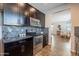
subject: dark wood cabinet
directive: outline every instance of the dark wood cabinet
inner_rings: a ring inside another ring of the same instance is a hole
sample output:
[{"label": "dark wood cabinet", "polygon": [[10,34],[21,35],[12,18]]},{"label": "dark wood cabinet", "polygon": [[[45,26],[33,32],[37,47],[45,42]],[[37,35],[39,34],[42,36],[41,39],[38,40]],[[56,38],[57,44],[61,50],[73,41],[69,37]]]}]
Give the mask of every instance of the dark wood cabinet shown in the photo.
[{"label": "dark wood cabinet", "polygon": [[48,35],[46,34],[44,35],[43,36],[43,47],[47,46],[48,44]]},{"label": "dark wood cabinet", "polygon": [[29,39],[25,39],[18,41],[4,44],[4,45],[5,50],[4,48],[5,56],[32,56],[33,54],[33,38],[27,38]]},{"label": "dark wood cabinet", "polygon": [[14,3],[9,3],[11,4],[6,3],[5,5],[4,3],[4,21],[3,21],[5,25],[27,25],[28,22],[26,21],[28,21],[30,17],[29,14],[30,16],[29,11],[29,6],[26,4],[22,5]]},{"label": "dark wood cabinet", "polygon": [[18,44],[18,42],[13,42],[9,43],[5,43],[4,46],[4,52],[5,54],[3,55],[8,56],[20,56],[21,54],[21,45]]},{"label": "dark wood cabinet", "polygon": [[[26,3],[27,4],[22,5],[15,3],[9,3],[11,4],[6,3],[5,5],[4,3],[4,24],[7,25],[25,25],[30,26],[30,17],[40,20],[40,22],[43,28],[44,26],[45,28],[45,14],[41,12],[32,6]],[[9,18],[10,17],[12,18]]]},{"label": "dark wood cabinet", "polygon": [[18,5],[19,11],[20,14],[25,16],[28,17],[30,16],[29,10],[30,8],[28,4],[24,4],[22,7],[19,3]]},{"label": "dark wood cabinet", "polygon": [[24,17],[24,25],[29,26],[30,26],[30,8],[28,4],[24,4],[26,5],[22,8],[24,9],[21,8],[21,12],[23,13]]},{"label": "dark wood cabinet", "polygon": [[32,56],[33,54],[33,38],[27,38],[29,39],[25,41],[27,42],[24,43],[24,52],[22,53],[24,57],[25,56]]},{"label": "dark wood cabinet", "polygon": [[38,10],[36,14],[37,15],[37,19],[39,19],[41,23],[42,27],[45,27],[45,14],[41,12]]},{"label": "dark wood cabinet", "polygon": [[3,13],[4,17],[4,24],[9,25],[16,25],[20,23],[18,22],[19,20],[19,14],[18,9],[18,5],[14,3],[10,4],[12,3],[8,4],[9,3],[5,4],[4,5],[4,15]]},{"label": "dark wood cabinet", "polygon": [[10,56],[21,56],[21,46],[20,45],[16,45],[14,46],[13,46],[9,48],[8,47],[8,52]]},{"label": "dark wood cabinet", "polygon": [[35,10],[34,12],[30,12],[31,14],[30,18],[31,17],[32,17],[36,19],[40,20],[40,22],[43,28],[44,26],[45,28],[45,14],[36,9]]},{"label": "dark wood cabinet", "polygon": [[[36,14],[37,10],[35,8],[31,7],[30,8],[30,17],[35,18],[38,16]],[[33,10],[33,11],[32,12],[32,10]]]},{"label": "dark wood cabinet", "polygon": [[[28,4],[27,4],[29,11],[29,17],[30,17],[40,20],[40,22],[43,28],[44,26],[45,28],[45,14],[41,12],[32,6]],[[30,20],[28,19],[29,20],[28,23],[30,23]]]}]

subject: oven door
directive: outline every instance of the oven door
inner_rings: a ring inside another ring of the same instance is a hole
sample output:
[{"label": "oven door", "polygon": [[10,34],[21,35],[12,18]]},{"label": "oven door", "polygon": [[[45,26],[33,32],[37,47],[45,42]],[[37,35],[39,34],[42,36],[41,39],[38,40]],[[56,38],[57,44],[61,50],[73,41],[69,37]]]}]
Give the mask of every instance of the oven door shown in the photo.
[{"label": "oven door", "polygon": [[40,36],[36,36],[34,37],[33,48],[33,53],[34,55],[42,49],[43,45],[43,36],[41,34]]},{"label": "oven door", "polygon": [[41,35],[39,36],[35,36],[34,39],[34,46],[39,45],[37,44],[42,44],[43,42],[43,36]]}]

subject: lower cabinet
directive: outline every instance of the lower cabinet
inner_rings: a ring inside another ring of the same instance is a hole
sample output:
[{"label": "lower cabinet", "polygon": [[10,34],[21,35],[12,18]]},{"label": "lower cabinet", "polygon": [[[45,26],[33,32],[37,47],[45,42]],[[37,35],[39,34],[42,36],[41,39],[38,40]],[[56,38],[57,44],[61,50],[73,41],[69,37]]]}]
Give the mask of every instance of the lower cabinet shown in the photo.
[{"label": "lower cabinet", "polygon": [[8,54],[6,55],[13,56],[20,56],[21,54],[21,47],[19,46],[13,46],[9,48],[8,47],[6,51]]},{"label": "lower cabinet", "polygon": [[46,34],[47,35],[43,35],[43,47],[47,46],[48,44],[48,35]]},{"label": "lower cabinet", "polygon": [[8,56],[32,56],[33,54],[33,40],[34,39],[30,38],[25,40],[24,39],[20,41],[10,43],[6,43],[4,46],[4,50],[5,54],[3,55]]},{"label": "lower cabinet", "polygon": [[23,56],[32,56],[33,54],[33,39],[29,39],[31,40],[27,39],[29,40],[25,42],[23,46],[22,44],[22,50],[21,51]]},{"label": "lower cabinet", "polygon": [[[18,41],[7,43],[4,44],[4,55],[7,56],[33,56],[33,36],[32,38],[24,39]],[[43,46],[44,48],[47,44],[48,46],[48,35],[43,35]]]}]

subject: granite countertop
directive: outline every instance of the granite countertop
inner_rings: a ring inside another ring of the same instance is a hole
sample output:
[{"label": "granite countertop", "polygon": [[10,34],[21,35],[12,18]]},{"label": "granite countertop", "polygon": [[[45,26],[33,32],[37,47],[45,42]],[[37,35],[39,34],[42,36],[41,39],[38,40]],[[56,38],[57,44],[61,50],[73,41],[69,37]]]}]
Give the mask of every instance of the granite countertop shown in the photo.
[{"label": "granite countertop", "polygon": [[3,39],[3,43],[8,43],[17,41],[30,38],[34,36],[27,36],[25,37],[9,37],[9,38],[5,40],[6,39]]},{"label": "granite countertop", "polygon": [[44,33],[27,33],[27,35],[30,35],[34,37],[34,36],[45,35]]},{"label": "granite countertop", "polygon": [[35,35],[30,35],[34,37],[34,36],[38,36],[43,35],[45,34],[33,34]]},{"label": "granite countertop", "polygon": [[5,39],[3,39],[3,43],[8,43],[17,41],[30,38],[33,37],[41,35],[45,35],[43,34],[32,34],[22,37],[9,37]]}]

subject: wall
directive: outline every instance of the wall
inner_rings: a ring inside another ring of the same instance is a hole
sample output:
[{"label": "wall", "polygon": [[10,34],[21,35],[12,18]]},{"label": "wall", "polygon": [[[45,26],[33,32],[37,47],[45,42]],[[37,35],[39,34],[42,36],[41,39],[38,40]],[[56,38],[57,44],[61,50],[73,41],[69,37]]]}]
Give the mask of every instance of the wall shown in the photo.
[{"label": "wall", "polygon": [[72,22],[73,26],[79,26],[79,4],[72,4],[70,5],[71,9],[70,8],[71,14]]},{"label": "wall", "polygon": [[48,44],[51,44],[52,43],[51,38],[52,38],[51,35],[51,30],[52,18],[53,16],[50,14],[46,14],[45,19],[45,27],[48,27],[49,29],[48,40],[49,41]]},{"label": "wall", "polygon": [[72,33],[71,38],[72,42],[71,40],[71,46],[72,52],[76,52],[75,49],[76,45],[75,47],[75,39],[74,32],[74,28],[75,26],[79,26],[79,4],[75,3],[77,4],[71,4],[69,5],[71,14],[72,24]]}]

